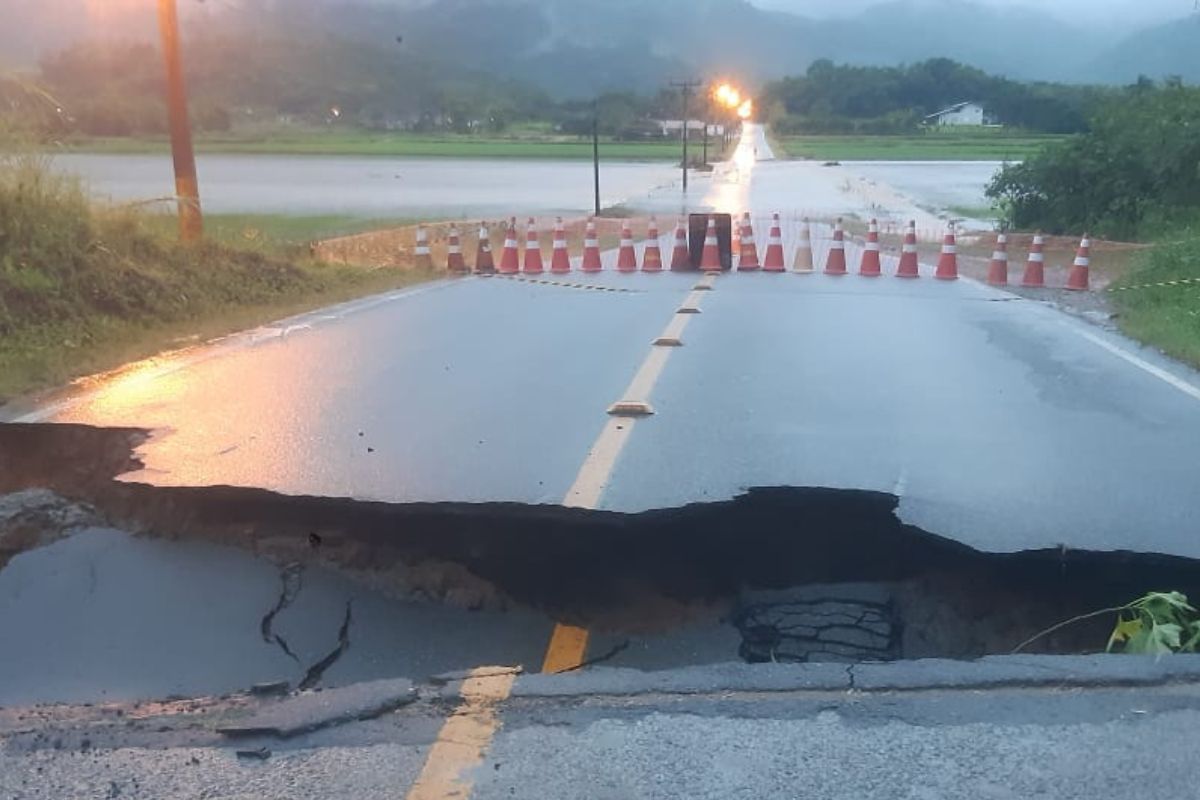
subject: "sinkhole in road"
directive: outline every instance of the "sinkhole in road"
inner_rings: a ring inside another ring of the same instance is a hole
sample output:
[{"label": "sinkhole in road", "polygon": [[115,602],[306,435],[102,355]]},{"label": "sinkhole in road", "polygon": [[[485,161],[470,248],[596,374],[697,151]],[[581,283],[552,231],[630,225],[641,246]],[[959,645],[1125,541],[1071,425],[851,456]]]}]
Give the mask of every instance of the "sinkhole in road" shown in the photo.
[{"label": "sinkhole in road", "polygon": [[[1179,590],[1193,595],[1200,586],[1200,561],[1154,554],[1053,549],[1004,554],[984,553],[901,522],[895,514],[898,498],[877,492],[800,487],[755,488],[734,499],[634,514],[509,503],[380,503],[338,498],[284,496],[260,489],[159,487],[113,480],[137,466],[135,448],[147,437],[143,431],[68,425],[0,425],[0,493],[40,486],[94,507],[113,525],[169,538],[198,539],[243,547],[284,564],[322,563],[368,581],[386,575],[389,589],[467,609],[536,609],[550,618],[609,634],[656,635],[703,619],[736,629],[739,644],[728,656],[753,662],[889,660],[928,657],[968,658],[1006,652],[1034,634],[1070,616],[1127,602],[1149,590]],[[1034,643],[1028,651],[1048,654],[1102,651],[1113,619],[1101,617],[1063,629]],[[27,523],[20,533],[0,531],[0,568],[13,553],[37,543]]]}]

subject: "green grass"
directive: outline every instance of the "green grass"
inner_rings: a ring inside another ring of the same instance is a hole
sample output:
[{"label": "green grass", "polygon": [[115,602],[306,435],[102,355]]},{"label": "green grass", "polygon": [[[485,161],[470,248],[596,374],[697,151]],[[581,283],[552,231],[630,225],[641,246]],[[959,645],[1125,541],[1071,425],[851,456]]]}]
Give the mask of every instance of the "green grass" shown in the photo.
[{"label": "green grass", "polygon": [[[572,159],[591,159],[592,141],[569,137],[556,137],[540,133],[507,136],[425,135],[355,131],[317,132],[276,133],[262,136],[234,135],[198,137],[195,144],[197,151],[211,153],[387,156],[467,158]],[[680,160],[682,155],[680,141],[622,142],[602,139],[600,146],[601,158],[611,160]],[[129,153],[168,152],[170,143],[164,138],[86,138],[69,140],[62,145],[68,149],[88,152]]]},{"label": "green grass", "polygon": [[[296,247],[303,246],[313,241],[414,223],[416,220],[395,218],[381,219],[339,215],[231,214],[210,214],[204,216],[205,235],[208,240],[243,249],[255,249],[270,253],[289,253]],[[173,235],[177,228],[177,217],[172,213],[146,214],[141,223],[148,229],[166,236]]]},{"label": "green grass", "polygon": [[[1123,331],[1134,338],[1157,347],[1171,356],[1200,368],[1200,284],[1139,288],[1113,292],[1111,297],[1118,312],[1118,322]],[[1134,267],[1116,284],[1116,288],[1136,286],[1184,278],[1200,280],[1200,235],[1194,235],[1160,244],[1139,255]]]},{"label": "green grass", "polygon": [[904,161],[937,160],[986,161],[1023,160],[1049,143],[1060,141],[1065,137],[1046,134],[1020,134],[994,129],[985,129],[980,131],[945,133],[938,131],[920,134],[887,136],[863,135],[797,136],[779,137],[778,141],[788,156],[825,161],[889,160]]},{"label": "green grass", "polygon": [[77,181],[52,172],[41,157],[0,155],[0,401],[159,352],[182,340],[193,342],[321,306],[431,278],[412,272],[324,264],[309,257],[305,242],[327,230],[347,231],[368,222],[335,217],[289,219],[275,216],[211,217],[206,241],[185,245],[176,241],[173,218],[130,210],[93,207]]}]

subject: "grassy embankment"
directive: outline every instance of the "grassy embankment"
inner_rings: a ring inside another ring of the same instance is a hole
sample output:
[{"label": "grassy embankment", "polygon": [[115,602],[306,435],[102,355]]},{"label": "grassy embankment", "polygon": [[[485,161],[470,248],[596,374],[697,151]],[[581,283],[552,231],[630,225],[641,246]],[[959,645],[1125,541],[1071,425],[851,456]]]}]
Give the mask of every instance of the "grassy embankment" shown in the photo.
[{"label": "grassy embankment", "polygon": [[778,137],[777,141],[789,157],[827,161],[884,160],[909,161],[1005,161],[1022,160],[1049,143],[1062,140],[1063,136],[1011,132],[1003,129],[982,129],[971,131],[945,132],[937,130],[911,135],[823,135]]},{"label": "grassy embankment", "polygon": [[77,182],[51,172],[37,156],[0,156],[0,401],[161,351],[320,306],[422,280],[427,276],[404,271],[321,264],[308,255],[308,241],[319,236],[351,232],[373,226],[368,222],[337,217],[209,216],[206,240],[190,246],[176,242],[173,217],[92,205]]},{"label": "grassy embankment", "polygon": [[[1129,272],[1117,282],[1110,296],[1118,313],[1117,323],[1127,335],[1156,347],[1173,357],[1200,368],[1200,230],[1193,228],[1180,235],[1168,235],[1156,246],[1139,254]],[[1144,285],[1190,278],[1197,283],[1158,287]]]}]

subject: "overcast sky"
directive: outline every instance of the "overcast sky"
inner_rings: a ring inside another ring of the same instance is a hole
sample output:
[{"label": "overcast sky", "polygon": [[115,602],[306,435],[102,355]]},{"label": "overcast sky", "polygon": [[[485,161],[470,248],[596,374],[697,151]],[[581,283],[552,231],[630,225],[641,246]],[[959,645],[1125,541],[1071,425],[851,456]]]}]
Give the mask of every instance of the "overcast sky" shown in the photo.
[{"label": "overcast sky", "polygon": [[[1039,0],[975,0],[981,3],[997,7],[1008,8],[1034,7],[1043,12],[1051,12],[1065,18],[1085,23],[1124,26],[1160,22],[1183,16],[1195,10],[1197,0]],[[829,16],[837,14],[852,14],[883,0],[750,0],[756,5],[801,13],[813,16]]]}]

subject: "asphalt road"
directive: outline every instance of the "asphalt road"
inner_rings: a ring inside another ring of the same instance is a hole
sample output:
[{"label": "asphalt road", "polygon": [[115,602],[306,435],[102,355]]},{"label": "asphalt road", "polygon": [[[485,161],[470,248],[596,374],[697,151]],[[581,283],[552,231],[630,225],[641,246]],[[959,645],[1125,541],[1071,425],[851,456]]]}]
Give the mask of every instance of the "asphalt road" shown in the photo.
[{"label": "asphalt road", "polygon": [[[1199,554],[1191,521],[1200,509],[1194,444],[1200,440],[1200,376],[1090,323],[973,282],[936,282],[925,264],[921,280],[754,273],[721,275],[707,292],[694,291],[698,275],[599,274],[541,283],[500,278],[449,280],[329,309],[143,364],[47,402],[26,419],[153,427],[136,480],[166,485],[229,485],[387,500],[514,500],[634,511],[730,497],[749,487],[786,485],[869,489],[896,494],[902,519],[991,552],[1058,546]],[[309,566],[266,630],[264,616],[285,594],[287,569],[241,549],[143,538],[90,527],[13,558],[0,574],[0,768],[0,795],[22,797],[106,796],[473,797],[833,797],[970,798],[1192,796],[1190,735],[1197,725],[1196,658],[999,659],[968,663],[738,665],[736,630],[714,620],[638,638],[605,665],[566,676],[483,677],[476,688],[423,684],[420,702],[375,720],[284,739],[224,740],[191,705],[122,706],[132,699],[235,691],[257,680],[300,680],[348,632],[349,646],[318,683],[323,688],[495,664],[538,666],[555,622],[532,611],[470,612],[389,597],[333,571]],[[753,127],[733,163],[704,187],[696,207],[753,211],[759,222],[773,209],[785,212],[785,242],[794,243],[811,166],[766,161],[769,145]],[[605,413],[618,400],[648,401],[655,414],[635,419]],[[235,748],[271,749],[266,760],[238,758]],[[817,228],[817,261],[827,255],[829,230]],[[654,347],[653,339],[678,334],[682,347]],[[33,703],[65,701],[91,705],[31,708]],[[600,634],[591,655],[611,644]]]},{"label": "asphalt road", "polygon": [[[647,389],[656,414],[623,430],[617,456],[591,468],[591,505],[614,510],[637,510],[731,497],[747,487],[784,485],[871,489],[899,495],[903,520],[988,551],[1060,546],[1200,555],[1193,522],[1200,509],[1200,472],[1193,467],[1200,430],[1200,376],[1099,327],[969,280],[935,282],[927,264],[919,281],[783,274],[730,274],[720,277]],[[598,275],[571,274],[562,286],[498,278],[445,281],[329,309],[146,364],[45,406],[26,419],[149,427],[161,433],[141,451],[147,469],[130,478],[165,485],[238,485],[295,493],[404,501],[433,500],[561,502],[571,493],[611,423],[605,409],[622,396],[698,278],[690,274],[616,274],[610,269]],[[750,125],[738,154],[695,202],[719,210],[751,209],[760,220],[773,209],[784,209],[789,257],[799,223],[786,209],[801,206],[806,187],[788,181],[788,162],[755,162],[772,154],[760,129]],[[828,228],[817,227],[818,271],[828,245]],[[854,271],[859,249],[852,243],[847,256]]]},{"label": "asphalt road", "polygon": [[[560,677],[552,697],[524,691],[518,678],[514,695],[495,712],[477,713],[479,724],[497,732],[482,760],[449,764],[452,785],[429,770],[447,711],[427,699],[375,720],[282,739],[266,736],[229,740],[211,733],[220,709],[170,713],[169,709],[128,709],[138,722],[78,708],[76,724],[47,722],[64,710],[47,709],[9,727],[0,719],[0,792],[23,799],[106,795],[141,800],[164,797],[413,798],[586,798],[590,800],[781,797],[973,800],[1176,798],[1194,798],[1193,733],[1200,719],[1200,700],[1194,684],[1079,689],[1060,665],[1043,664],[1039,668],[1064,682],[985,688],[971,684],[931,689],[907,679],[904,665],[877,667],[889,689],[845,690],[845,668],[759,667],[750,682],[737,677],[737,670],[664,676],[630,691],[628,676],[600,676],[573,686]],[[266,758],[239,758],[234,751],[260,749]],[[472,738],[454,743],[456,753],[472,753]],[[603,690],[615,678],[624,684],[614,695]],[[936,671],[939,665],[919,665],[916,671]]]}]

